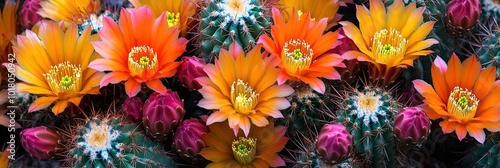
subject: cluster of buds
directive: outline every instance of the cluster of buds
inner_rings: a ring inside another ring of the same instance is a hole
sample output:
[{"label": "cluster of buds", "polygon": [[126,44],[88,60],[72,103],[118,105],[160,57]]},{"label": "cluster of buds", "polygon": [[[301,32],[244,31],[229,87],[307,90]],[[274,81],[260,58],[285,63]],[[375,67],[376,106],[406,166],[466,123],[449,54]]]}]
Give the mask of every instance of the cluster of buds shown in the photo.
[{"label": "cluster of buds", "polygon": [[459,37],[467,32],[476,25],[479,19],[481,12],[481,6],[479,0],[453,0],[447,5],[446,22],[446,30],[454,37]]},{"label": "cluster of buds", "polygon": [[317,138],[316,145],[315,144],[316,150],[323,162],[330,164],[338,164],[345,160],[349,155],[352,148],[353,140],[352,135],[347,131],[346,127],[339,123],[334,124],[328,124],[324,125],[319,134]]},{"label": "cluster of buds", "polygon": [[405,143],[414,144],[419,143],[423,141],[427,138],[430,133],[430,126],[431,122],[425,113],[421,108],[417,107],[409,107],[404,109],[395,116],[393,129],[395,137],[400,141]]}]

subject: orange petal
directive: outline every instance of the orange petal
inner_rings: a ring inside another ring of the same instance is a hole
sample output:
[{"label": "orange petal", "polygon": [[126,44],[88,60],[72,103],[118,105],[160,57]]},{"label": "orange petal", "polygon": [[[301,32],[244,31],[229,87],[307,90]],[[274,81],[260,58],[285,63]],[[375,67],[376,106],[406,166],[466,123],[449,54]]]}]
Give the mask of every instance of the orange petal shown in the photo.
[{"label": "orange petal", "polygon": [[253,124],[259,127],[263,127],[269,124],[269,122],[264,116],[257,114],[250,114],[252,115],[248,115],[248,116],[251,120]]},{"label": "orange petal", "polygon": [[274,85],[261,92],[259,97],[259,101],[266,101],[272,98],[277,97],[285,97],[291,95],[294,91],[294,89],[288,85]]},{"label": "orange petal", "polygon": [[405,38],[409,37],[420,25],[422,23],[423,17],[424,8],[418,8],[411,13],[408,19],[408,20],[401,31],[401,35]]},{"label": "orange petal", "polygon": [[[485,100],[484,100],[487,95],[490,94],[492,86],[493,86],[496,76],[496,72],[494,67],[488,67],[480,72],[479,75],[474,84],[472,91],[476,96],[476,98],[482,101],[487,101]],[[498,97],[498,95],[494,95],[497,97]]]},{"label": "orange petal", "polygon": [[223,111],[216,111],[210,115],[207,119],[207,125],[210,125],[216,122],[221,122],[226,120],[227,118],[228,120],[228,113]]},{"label": "orange petal", "polygon": [[256,109],[256,111],[260,112],[265,115],[268,116],[270,116],[274,118],[284,118],[283,114],[279,110],[275,109],[265,106],[257,106]]},{"label": "orange petal", "polygon": [[409,43],[408,46],[409,47],[411,47],[414,43],[422,41],[430,32],[432,30],[435,23],[435,21],[428,21],[430,22],[426,22],[421,25],[407,38]]},{"label": "orange petal", "polygon": [[260,102],[258,103],[256,108],[262,107],[266,107],[274,109],[282,110],[287,108],[290,107],[290,102],[285,98],[273,98],[266,101]]},{"label": "orange petal", "polygon": [[80,103],[82,98],[84,97],[82,96],[77,96],[79,97],[74,97],[69,99],[68,102],[70,102],[74,104],[75,106],[79,106]]},{"label": "orange petal", "polygon": [[429,52],[418,52],[429,47],[433,45],[433,44],[437,44],[440,42],[434,39],[425,39],[427,40],[420,41],[415,43],[410,46],[408,46],[407,51],[406,49],[405,55],[413,55],[426,54]]},{"label": "orange petal", "polygon": [[200,151],[200,154],[205,158],[213,162],[221,162],[225,160],[232,160],[233,158],[233,154],[225,151],[220,151],[213,147],[208,147],[201,150],[203,151]]},{"label": "orange petal", "polygon": [[[379,27],[374,25],[373,21],[369,14],[370,11],[364,6],[360,5],[356,5],[356,16],[360,24],[359,25],[360,34],[366,46],[371,46],[370,43],[371,43],[369,39],[378,31],[380,30],[376,29],[374,28]],[[344,28],[344,32],[352,39],[347,33],[346,28]],[[359,48],[358,44],[355,42],[358,47]]]},{"label": "orange petal", "polygon": [[198,106],[202,107],[206,109],[219,109],[223,107],[224,106],[228,106],[232,105],[230,101],[227,99],[201,99],[198,104]]},{"label": "orange petal", "polygon": [[485,139],[485,132],[483,131],[483,127],[475,127],[475,125],[466,125],[466,129],[470,136],[474,137],[476,140],[482,144],[484,143]]},{"label": "orange petal", "polygon": [[108,71],[128,71],[128,67],[115,60],[107,58],[105,59],[97,59],[91,62],[88,66],[88,67],[96,70],[101,72]]},{"label": "orange petal", "polygon": [[48,95],[55,96],[55,95],[52,91],[47,89],[47,88],[36,86],[30,85],[23,83],[17,83],[16,86],[16,91],[23,93],[28,93],[40,95]]},{"label": "orange petal", "polygon": [[60,101],[58,102],[53,106],[52,111],[55,115],[57,115],[65,110],[68,105],[68,101]]},{"label": "orange petal", "polygon": [[456,124],[455,131],[457,135],[459,140],[462,141],[465,137],[467,135],[467,131],[465,127],[465,126],[458,124]]},{"label": "orange petal", "polygon": [[308,84],[311,88],[317,92],[322,94],[324,93],[326,89],[325,85],[323,81],[315,77],[307,77],[297,76],[297,78],[303,82]]},{"label": "orange petal", "polygon": [[161,94],[165,94],[167,93],[167,89],[160,80],[161,79],[155,79],[153,80],[147,81],[146,84],[148,87],[156,92]]},{"label": "orange petal", "polygon": [[53,103],[60,98],[58,97],[38,97],[30,106],[28,112],[32,112],[43,109],[47,107]]},{"label": "orange petal", "polygon": [[[376,31],[381,30],[386,27],[386,19],[387,19],[386,15],[386,11],[385,6],[382,1],[381,1],[375,0],[377,1],[370,1],[370,10],[371,20],[373,21],[373,25]],[[360,23],[364,24],[364,22],[361,22],[361,19],[360,22]],[[390,16],[389,18],[391,18]]]},{"label": "orange petal", "polygon": [[[441,99],[442,102],[447,102],[451,89],[446,80],[445,76],[446,75],[441,73],[441,69],[434,65],[432,65],[431,70],[431,75],[434,88]],[[450,69],[446,70],[449,71],[450,71]]]},{"label": "orange petal", "polygon": [[129,97],[134,97],[141,89],[141,84],[136,81],[135,79],[131,78],[126,82],[125,83],[125,88],[126,92]]},{"label": "orange petal", "polygon": [[262,45],[265,49],[267,51],[273,55],[274,55],[278,56],[279,54],[276,48],[274,42],[267,34],[264,34],[259,37],[257,44],[262,44]]},{"label": "orange petal", "polygon": [[358,27],[353,24],[353,23],[345,21],[341,21],[343,22],[339,22],[343,27],[344,32],[346,36],[353,40],[353,41],[357,47],[358,47],[361,52],[367,54],[368,56],[372,56],[372,54],[370,50],[367,48],[371,46],[369,39],[364,39],[362,33],[358,28]]},{"label": "orange petal", "polygon": [[447,120],[444,120],[439,123],[439,124],[442,128],[443,133],[448,134],[446,133],[450,133],[454,131],[455,131],[457,123],[456,125],[456,122],[451,122]]},{"label": "orange petal", "polygon": [[454,88],[455,86],[459,86],[459,85],[461,82],[462,65],[459,58],[454,54],[453,53],[448,63],[448,69],[445,75],[445,78],[448,85],[450,89]]},{"label": "orange petal", "polygon": [[312,59],[314,60],[319,56],[320,56],[327,51],[333,48],[334,46],[335,41],[336,41],[338,36],[338,32],[337,31],[335,32],[330,32],[322,36],[312,45],[313,55]]},{"label": "orange petal", "polygon": [[245,137],[248,137],[248,135],[250,131],[250,127],[251,125],[248,117],[244,116],[240,116],[239,128],[241,128],[243,130]]},{"label": "orange petal", "polygon": [[133,80],[128,72],[123,72],[117,71],[119,72],[111,72],[104,75],[101,80],[100,85],[102,87],[106,86],[110,83],[112,84],[116,84],[120,82],[128,80],[128,79]]},{"label": "orange petal", "polygon": [[472,89],[474,84],[476,80],[479,75],[481,67],[481,65],[478,60],[477,62],[476,56],[472,55],[462,63],[462,67],[465,71],[466,72],[462,72],[461,81],[460,87],[461,86],[470,90]]}]

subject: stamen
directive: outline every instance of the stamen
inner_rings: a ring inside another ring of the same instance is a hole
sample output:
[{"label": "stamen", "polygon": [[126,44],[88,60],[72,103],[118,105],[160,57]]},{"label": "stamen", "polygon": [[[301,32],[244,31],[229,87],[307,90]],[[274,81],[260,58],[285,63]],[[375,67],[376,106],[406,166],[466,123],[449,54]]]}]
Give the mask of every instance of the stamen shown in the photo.
[{"label": "stamen", "polygon": [[448,107],[448,111],[459,119],[466,119],[473,118],[475,115],[479,101],[473,93],[467,89],[464,89],[460,87],[456,86],[452,91],[449,96],[447,107]]},{"label": "stamen", "polygon": [[167,11],[166,14],[168,25],[168,27],[180,26],[180,14],[179,12],[175,13]]},{"label": "stamen", "polygon": [[80,80],[82,73],[81,66],[79,65],[74,65],[68,62],[64,62],[59,64],[55,66],[51,66],[51,69],[46,73],[42,75],[47,79],[49,86],[54,93],[56,94],[71,90],[78,92],[81,88],[81,78]]},{"label": "stamen", "polygon": [[400,33],[399,31],[393,28],[390,28],[389,31],[386,29],[381,30],[378,32],[376,32],[372,40],[372,51],[374,55],[375,58],[379,61],[386,63],[390,60],[395,58],[396,57],[404,57],[404,56],[408,42]]},{"label": "stamen", "polygon": [[297,39],[293,39],[288,41],[284,44],[283,51],[284,56],[281,58],[284,59],[284,60],[286,68],[285,68],[288,72],[289,73],[293,74],[297,74],[301,73],[303,69],[308,68],[311,64],[312,60],[313,52],[309,43],[308,43],[304,40]]},{"label": "stamen", "polygon": [[243,82],[243,81],[239,79],[233,83],[231,87],[231,98],[233,106],[234,109],[239,113],[246,115],[252,112],[256,105],[257,105],[258,101],[259,94],[256,93],[248,84]]},{"label": "stamen", "polygon": [[241,164],[246,165],[252,163],[255,158],[256,150],[256,139],[252,138],[248,138],[240,137],[239,138],[238,140],[234,140],[232,144],[233,155],[234,155],[236,161]]},{"label": "stamen", "polygon": [[137,46],[132,48],[129,54],[128,62],[129,69],[133,75],[139,75],[145,70],[150,70],[158,68],[157,66],[158,62],[157,53],[155,53],[153,49],[148,46]]}]

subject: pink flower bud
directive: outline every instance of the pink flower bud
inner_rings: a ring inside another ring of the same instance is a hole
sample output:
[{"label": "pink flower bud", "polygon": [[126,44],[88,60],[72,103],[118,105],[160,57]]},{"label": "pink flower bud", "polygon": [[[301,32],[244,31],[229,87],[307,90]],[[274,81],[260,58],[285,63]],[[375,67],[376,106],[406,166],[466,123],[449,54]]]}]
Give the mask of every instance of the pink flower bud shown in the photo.
[{"label": "pink flower bud", "polygon": [[143,115],[143,110],[144,104],[140,98],[136,97],[132,97],[130,98],[129,98],[124,102],[121,110],[127,119],[135,123],[139,123],[142,121]]},{"label": "pink flower bud", "polygon": [[208,132],[208,128],[205,123],[193,118],[188,120],[183,121],[177,129],[174,136],[173,143],[173,148],[184,156],[193,158],[197,157],[199,152],[206,146],[204,141],[202,139],[202,135]]},{"label": "pink flower bud", "polygon": [[419,143],[426,139],[430,132],[430,126],[431,122],[423,110],[417,107],[409,107],[404,109],[395,117],[393,129],[395,137],[400,141],[407,143]]},{"label": "pink flower bud", "polygon": [[31,156],[36,158],[43,159],[51,159],[57,156],[62,149],[62,145],[59,143],[62,138],[57,132],[47,127],[43,126],[31,128],[26,129],[21,132],[21,141],[22,145],[27,152],[31,154]]},{"label": "pink flower bud", "polygon": [[335,124],[328,124],[324,125],[319,134],[317,138],[316,145],[316,151],[320,157],[324,162],[332,164],[336,164],[341,162],[347,158],[351,150],[352,146],[352,136],[342,124],[337,123]]},{"label": "pink flower bud", "polygon": [[148,133],[155,138],[162,139],[171,134],[173,130],[177,127],[184,115],[185,111],[183,106],[183,102],[180,98],[178,94],[169,89],[165,95],[154,93],[147,99],[144,105],[143,112],[143,123]]},{"label": "pink flower bud", "polygon": [[25,1],[22,6],[21,10],[19,14],[19,21],[22,26],[27,29],[31,29],[33,25],[34,25],[39,21],[43,19],[37,12],[41,9],[41,8],[40,4],[41,0],[25,0]]},{"label": "pink flower bud", "polygon": [[447,7],[447,12],[446,16],[447,20],[447,28],[448,32],[455,36],[460,36],[467,32],[470,29],[474,27],[479,19],[481,12],[481,6],[479,0],[452,0]]},{"label": "pink flower bud", "polygon": [[208,75],[204,72],[203,67],[206,63],[203,59],[193,56],[189,57],[183,57],[177,70],[177,76],[182,85],[190,90],[196,90],[201,88],[201,86],[195,79],[199,77],[207,76]]}]

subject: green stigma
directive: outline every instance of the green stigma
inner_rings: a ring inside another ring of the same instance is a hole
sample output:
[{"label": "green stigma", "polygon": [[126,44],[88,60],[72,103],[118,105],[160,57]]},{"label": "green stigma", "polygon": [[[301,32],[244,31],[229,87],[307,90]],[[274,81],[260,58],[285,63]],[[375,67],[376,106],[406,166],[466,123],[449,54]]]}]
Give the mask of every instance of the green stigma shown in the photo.
[{"label": "green stigma", "polygon": [[462,109],[465,109],[468,105],[468,101],[466,97],[464,96],[463,96],[458,99],[458,103]]},{"label": "green stigma", "polygon": [[295,59],[299,59],[303,57],[303,55],[301,51],[299,50],[301,49],[296,49],[293,51],[293,55]]},{"label": "green stigma", "polygon": [[239,139],[233,141],[232,146],[233,154],[236,161],[241,164],[246,165],[252,163],[255,158],[256,150],[256,139],[250,138],[239,137]]},{"label": "green stigma", "polygon": [[248,148],[245,146],[247,145],[241,144],[239,145],[237,150],[239,150],[236,152],[241,153],[248,153]]},{"label": "green stigma", "polygon": [[61,82],[61,83],[64,87],[68,87],[71,86],[72,82],[71,76],[70,78],[67,74],[66,76],[62,77]]},{"label": "green stigma", "polygon": [[144,56],[140,58],[139,63],[141,66],[145,66],[144,67],[149,65],[149,61],[150,61],[148,57],[146,56]]},{"label": "green stigma", "polygon": [[387,56],[391,55],[392,49],[393,51],[393,46],[391,45],[385,44],[387,45],[384,45],[382,49],[382,53],[386,56]]}]

